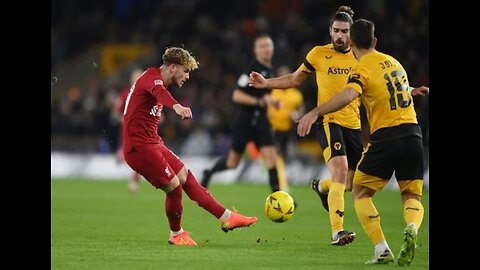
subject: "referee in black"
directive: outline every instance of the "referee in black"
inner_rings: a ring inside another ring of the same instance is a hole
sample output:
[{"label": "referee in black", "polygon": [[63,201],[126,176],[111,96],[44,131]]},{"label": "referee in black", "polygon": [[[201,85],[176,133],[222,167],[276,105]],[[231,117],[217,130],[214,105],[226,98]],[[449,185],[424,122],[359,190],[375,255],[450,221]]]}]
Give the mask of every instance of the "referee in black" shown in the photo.
[{"label": "referee in black", "polygon": [[207,188],[211,178],[214,173],[228,169],[233,169],[237,167],[240,162],[241,158],[246,146],[249,141],[254,141],[268,169],[269,175],[269,182],[273,193],[279,190],[278,174],[276,166],[276,162],[277,154],[274,141],[274,135],[267,116],[267,105],[281,106],[274,101],[270,95],[271,89],[258,89],[248,86],[248,81],[250,72],[255,71],[260,73],[266,78],[270,78],[274,77],[273,68],[271,62],[274,51],[274,47],[272,39],[267,35],[262,34],[256,37],[254,41],[254,48],[255,60],[240,76],[237,82],[237,87],[233,92],[232,98],[237,108],[233,124],[233,140],[231,148],[227,157],[221,157],[212,168],[203,172],[202,186]]}]

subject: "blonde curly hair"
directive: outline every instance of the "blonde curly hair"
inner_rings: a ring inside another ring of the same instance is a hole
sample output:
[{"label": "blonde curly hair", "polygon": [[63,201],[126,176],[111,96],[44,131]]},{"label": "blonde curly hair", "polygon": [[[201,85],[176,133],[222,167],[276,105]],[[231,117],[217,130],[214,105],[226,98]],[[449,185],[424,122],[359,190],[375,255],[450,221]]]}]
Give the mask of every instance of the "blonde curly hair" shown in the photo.
[{"label": "blonde curly hair", "polygon": [[182,65],[189,69],[191,71],[192,71],[198,68],[199,64],[194,57],[191,52],[182,48],[176,47],[171,47],[166,49],[162,57],[163,63],[164,65],[168,65],[173,63]]}]

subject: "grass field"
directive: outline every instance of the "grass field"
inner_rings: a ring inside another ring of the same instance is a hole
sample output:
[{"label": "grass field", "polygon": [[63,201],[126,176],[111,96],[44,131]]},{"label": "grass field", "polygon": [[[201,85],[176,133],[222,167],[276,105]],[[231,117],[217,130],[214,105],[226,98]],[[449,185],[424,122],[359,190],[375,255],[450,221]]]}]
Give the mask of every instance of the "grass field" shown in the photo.
[{"label": "grass field", "polygon": [[[164,195],[162,191],[155,190],[143,179],[138,195],[128,194],[126,181],[96,181],[76,179],[63,181],[51,180],[51,257],[52,269],[256,269],[393,269],[397,264],[368,266],[363,263],[373,256],[373,246],[358,223],[349,193],[345,196],[346,206],[345,228],[357,232],[357,239],[351,244],[343,247],[328,245],[331,235],[327,212],[323,209],[317,196],[308,186],[291,186],[290,193],[299,204],[292,219],[282,224],[274,223],[264,216],[264,201],[269,192],[267,185],[212,185],[210,191],[221,203],[230,208],[234,205],[241,213],[258,216],[259,220],[255,226],[236,230],[226,233],[220,230],[220,223],[208,213],[191,202],[184,193],[184,205],[183,228],[191,233],[192,238],[198,242],[199,247],[182,247],[172,246],[167,243],[169,235],[168,223],[164,213]],[[393,191],[382,191],[375,196],[374,201],[381,216],[384,233],[396,257],[401,243],[404,224],[400,195]],[[425,218],[419,232],[418,246],[414,262],[408,269],[429,269],[429,197],[426,191],[424,195]]]}]

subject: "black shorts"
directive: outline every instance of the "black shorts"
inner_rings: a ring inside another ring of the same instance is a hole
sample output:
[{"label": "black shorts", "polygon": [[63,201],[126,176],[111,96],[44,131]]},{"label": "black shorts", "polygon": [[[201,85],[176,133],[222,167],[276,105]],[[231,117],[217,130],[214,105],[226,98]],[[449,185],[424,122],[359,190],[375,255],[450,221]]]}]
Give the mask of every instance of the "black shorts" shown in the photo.
[{"label": "black shorts", "polygon": [[274,131],[274,136],[277,148],[278,151],[281,156],[285,159],[287,155],[287,149],[290,132],[288,131]]},{"label": "black shorts", "polygon": [[258,148],[265,146],[274,146],[274,137],[272,128],[266,114],[265,110],[256,109],[248,112],[242,111],[238,112],[235,118],[233,125],[233,137],[232,148],[235,152],[239,153],[243,153],[245,149],[246,145],[249,141],[254,141],[254,142]]},{"label": "black shorts", "polygon": [[372,175],[385,180],[389,180],[394,172],[397,180],[423,180],[423,144],[421,136],[413,136],[369,143],[364,152],[358,166],[358,170],[368,175]]},{"label": "black shorts", "polygon": [[316,133],[317,138],[323,150],[324,159],[327,164],[331,157],[347,155],[348,167],[351,170],[355,170],[358,162],[360,160],[363,149],[361,129],[350,129],[334,123],[323,123],[323,118],[319,118],[316,123],[317,128]]}]

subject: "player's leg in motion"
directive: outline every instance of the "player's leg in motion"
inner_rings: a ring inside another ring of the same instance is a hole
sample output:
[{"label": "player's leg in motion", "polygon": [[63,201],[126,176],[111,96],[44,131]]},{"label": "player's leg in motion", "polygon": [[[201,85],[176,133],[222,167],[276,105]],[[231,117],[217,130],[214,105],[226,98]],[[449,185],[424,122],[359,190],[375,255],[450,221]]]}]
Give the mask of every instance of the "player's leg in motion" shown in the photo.
[{"label": "player's leg in motion", "polygon": [[332,184],[332,182],[331,178],[321,179],[313,179],[311,182],[311,188],[316,192],[319,197],[321,201],[322,205],[327,212],[329,211],[328,196],[328,194]]},{"label": "player's leg in motion", "polygon": [[287,148],[289,135],[288,131],[283,132],[277,131],[275,133],[276,148],[277,150],[276,164],[278,175],[279,190],[286,191],[288,190],[288,182],[286,177],[285,166],[285,161],[287,157]]},{"label": "player's leg in motion", "polygon": [[398,164],[395,173],[402,196],[404,208],[404,218],[407,225],[404,230],[403,242],[398,257],[398,264],[401,266],[410,265],[414,259],[418,230],[422,223],[424,215],[424,209],[421,200],[423,189],[423,144],[421,139],[417,137],[403,138],[398,147],[403,150],[402,162],[397,162]]},{"label": "player's leg in motion", "polygon": [[327,164],[332,177],[332,184],[328,195],[329,213],[330,221],[332,232],[332,238],[331,245],[343,245],[351,243],[355,239],[356,233],[344,230],[343,226],[344,220],[344,206],[345,208],[344,197],[345,186],[347,175],[347,161],[346,156],[337,156],[330,159]]},{"label": "player's leg in motion", "polygon": [[203,171],[203,178],[201,182],[201,183],[203,187],[208,188],[208,186],[212,176],[216,173],[222,171],[229,169],[233,169],[237,167],[241,160],[243,151],[238,152],[232,149],[229,152],[228,157],[222,157],[216,161],[216,162],[212,168]]},{"label": "player's leg in motion", "polygon": [[[361,129],[349,129],[344,127],[340,127],[345,145],[345,149],[347,156],[348,165],[347,180],[345,187],[345,191],[352,191],[353,178],[355,171],[357,165],[361,157],[363,151],[362,134]],[[318,179],[313,179],[311,182],[311,187],[317,194],[320,198],[323,206],[327,212],[329,211],[328,200],[328,194],[331,188],[332,184],[331,178],[330,178],[320,180]],[[327,143],[326,139],[320,137],[320,143],[324,148],[323,143]],[[325,131],[320,131],[321,136],[326,135]],[[328,160],[326,156],[326,160]]]},{"label": "player's leg in motion", "polygon": [[[138,190],[138,186],[140,179],[140,175],[138,172],[134,171],[133,170],[131,177],[131,178],[128,184],[128,190],[132,193],[136,193]],[[117,162],[122,163],[126,162],[124,153],[123,148],[124,147],[122,138],[121,140],[120,138],[120,146],[117,151],[116,154]]]},{"label": "player's leg in motion", "polygon": [[195,246],[198,244],[192,239],[191,239],[188,232],[184,231],[181,225],[181,219],[183,211],[182,198],[182,187],[180,184],[180,180],[176,174],[168,184],[161,187],[166,193],[165,204],[165,211],[168,219],[170,230],[170,234],[169,243],[175,245],[182,245]]},{"label": "player's leg in motion", "polygon": [[252,120],[250,115],[239,114],[239,117],[234,120],[233,127],[232,145],[228,154],[228,157],[223,157],[217,160],[215,164],[212,168],[203,171],[203,177],[201,183],[203,187],[208,188],[208,186],[212,176],[216,173],[228,169],[232,169],[236,168],[239,164],[248,142],[251,141],[252,123],[251,125]]},{"label": "player's leg in motion", "polygon": [[236,228],[249,226],[254,224],[258,219],[255,217],[249,217],[241,215],[224,207],[218,203],[215,199],[207,189],[200,185],[189,169],[186,180],[182,187],[191,200],[195,201],[198,205],[213,215],[221,221],[221,228],[225,233]]},{"label": "player's leg in motion", "polygon": [[136,193],[138,191],[138,187],[140,179],[140,175],[139,173],[134,171],[135,172],[132,172],[131,178],[128,185],[128,188],[131,193]]},{"label": "player's leg in motion", "polygon": [[[323,151],[324,160],[328,163],[328,161],[331,157],[330,138],[330,130],[328,124],[323,125],[323,120],[318,120],[316,124],[316,131],[317,129],[316,135],[320,145],[322,147]],[[311,188],[316,192],[320,199],[323,207],[329,212],[328,195],[332,185],[332,181],[331,177],[326,179],[313,179],[311,182]]]},{"label": "player's leg in motion", "polygon": [[404,206],[404,218],[407,225],[404,230],[403,235],[404,233],[403,242],[398,257],[398,264],[401,266],[409,265],[413,262],[416,246],[418,230],[420,227],[423,220],[424,213],[424,209],[419,195],[411,192],[407,189],[422,190],[423,181],[399,181],[400,190],[406,190],[401,192]]},{"label": "player's leg in motion", "polygon": [[213,215],[221,221],[221,229],[226,232],[235,228],[249,226],[253,224],[257,221],[257,217],[247,217],[233,212],[219,204],[210,193],[209,191],[200,185],[190,170],[188,170],[180,159],[166,147],[162,146],[162,153],[168,163],[177,174],[182,188],[191,200],[195,201],[198,205]]},{"label": "player's leg in motion", "polygon": [[[394,257],[390,248],[389,247],[380,224],[380,216],[376,208],[373,203],[372,198],[376,191],[368,187],[357,184],[357,180],[354,180],[353,189],[352,191],[354,199],[354,205],[358,219],[367,235],[375,246],[374,257],[365,264],[387,264],[394,261]],[[363,179],[369,179],[374,180],[376,179],[357,170],[354,178]],[[379,181],[382,181],[380,178]]]},{"label": "player's leg in motion", "polygon": [[312,187],[320,197],[322,201],[322,205],[328,210],[329,214],[332,233],[331,245],[343,245],[348,244],[355,240],[356,233],[344,230],[343,226],[344,216],[344,192],[347,184],[348,166],[348,162],[346,152],[346,147],[343,136],[341,126],[331,123],[323,123],[323,119],[317,122],[317,137],[323,150],[323,155],[330,173],[332,182],[331,186],[327,194],[317,188],[322,186],[320,182],[315,180],[312,181]]},{"label": "player's leg in motion", "polygon": [[276,161],[277,157],[277,153],[276,149],[274,145],[265,145],[260,147],[260,152],[267,168],[268,170],[269,178],[269,182],[272,192],[278,191],[280,190],[278,173]]}]

